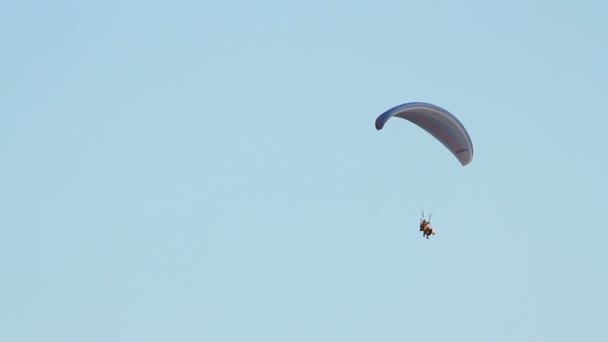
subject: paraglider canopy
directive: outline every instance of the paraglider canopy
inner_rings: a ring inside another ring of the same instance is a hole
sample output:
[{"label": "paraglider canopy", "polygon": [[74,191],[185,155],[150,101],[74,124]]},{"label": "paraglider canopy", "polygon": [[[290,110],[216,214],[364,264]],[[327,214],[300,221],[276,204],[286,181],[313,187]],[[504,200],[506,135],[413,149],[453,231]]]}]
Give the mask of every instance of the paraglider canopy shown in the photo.
[{"label": "paraglider canopy", "polygon": [[446,110],[438,106],[429,103],[421,102],[411,102],[396,106],[379,115],[374,123],[377,130],[381,130],[389,119],[393,117],[398,117],[410,121],[423,129],[429,133],[444,145],[458,160],[462,166],[466,166],[472,161],[474,152],[472,142],[467,131],[460,121],[452,114]]}]

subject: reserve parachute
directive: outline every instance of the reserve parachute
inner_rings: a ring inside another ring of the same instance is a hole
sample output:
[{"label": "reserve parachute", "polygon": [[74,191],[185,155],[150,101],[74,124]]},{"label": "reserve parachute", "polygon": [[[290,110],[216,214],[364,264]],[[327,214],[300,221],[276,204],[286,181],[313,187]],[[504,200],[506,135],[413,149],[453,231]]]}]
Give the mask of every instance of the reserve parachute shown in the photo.
[{"label": "reserve parachute", "polygon": [[457,159],[463,167],[467,165],[473,160],[473,147],[472,142],[467,131],[460,121],[452,114],[446,110],[438,106],[429,103],[421,102],[411,102],[396,106],[390,109],[378,116],[375,122],[376,129],[380,130],[384,127],[388,120],[394,117],[398,117],[410,121],[426,131],[445,146]]}]

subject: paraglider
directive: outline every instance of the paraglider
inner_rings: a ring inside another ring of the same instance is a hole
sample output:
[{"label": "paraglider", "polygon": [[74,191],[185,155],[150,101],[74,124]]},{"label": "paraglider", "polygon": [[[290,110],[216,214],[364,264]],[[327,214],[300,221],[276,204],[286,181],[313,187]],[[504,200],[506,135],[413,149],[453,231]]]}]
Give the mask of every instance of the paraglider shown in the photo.
[{"label": "paraglider", "polygon": [[378,116],[375,122],[376,129],[380,130],[384,127],[388,120],[394,117],[398,117],[409,121],[415,124],[429,133],[445,146],[458,160],[462,166],[466,166],[472,161],[474,152],[471,139],[467,131],[460,121],[453,114],[442,108],[432,104],[421,102],[411,102],[396,106],[390,109]]},{"label": "paraglider", "polygon": [[[472,161],[474,153],[472,141],[464,125],[450,112],[438,106],[429,103],[421,102],[411,102],[396,106],[386,111],[376,118],[375,124],[376,130],[381,130],[391,118],[396,117],[407,120],[425,130],[448,149],[459,162],[463,166],[469,165]],[[429,236],[435,235],[435,231],[430,222],[430,215],[428,221],[424,218],[424,214],[420,221],[419,228],[425,238],[429,239]]]},{"label": "paraglider", "polygon": [[423,233],[423,237],[424,237],[429,240],[429,236],[434,235],[436,234],[433,227],[430,224],[430,219],[431,215],[429,216],[429,220],[427,221],[424,217],[424,212],[421,220],[419,225],[420,229]]}]

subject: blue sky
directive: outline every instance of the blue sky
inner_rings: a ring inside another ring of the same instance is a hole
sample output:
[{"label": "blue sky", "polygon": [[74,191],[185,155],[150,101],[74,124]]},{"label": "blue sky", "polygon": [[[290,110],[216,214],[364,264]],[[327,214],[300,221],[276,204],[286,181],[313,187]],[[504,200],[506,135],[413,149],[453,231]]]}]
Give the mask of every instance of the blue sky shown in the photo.
[{"label": "blue sky", "polygon": [[[0,152],[4,163],[0,171],[0,341],[538,341],[607,341],[606,225],[603,220],[608,188],[604,106],[608,61],[606,5],[599,1],[512,1],[501,4],[478,1],[311,1],[296,3],[277,1],[103,1],[23,1],[0,4],[0,91]],[[391,106],[410,101],[428,101],[452,111],[467,127],[475,145],[475,159],[464,168],[430,135],[403,120],[391,121],[380,133],[373,128],[376,116]],[[438,233],[430,242],[420,236],[417,226],[421,208],[431,213]]]}]

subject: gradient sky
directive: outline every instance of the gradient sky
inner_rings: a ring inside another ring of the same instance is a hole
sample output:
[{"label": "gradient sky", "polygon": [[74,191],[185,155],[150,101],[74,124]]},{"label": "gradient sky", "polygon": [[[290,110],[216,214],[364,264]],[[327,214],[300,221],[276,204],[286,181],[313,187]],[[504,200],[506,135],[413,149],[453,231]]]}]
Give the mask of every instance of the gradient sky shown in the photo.
[{"label": "gradient sky", "polygon": [[[605,106],[608,74],[608,5],[601,1],[330,1],[26,1],[0,4],[0,156],[0,340],[13,342],[204,341],[214,342],[501,341],[608,341],[608,301],[606,200],[608,167]],[[452,111],[467,127],[475,145],[475,159],[464,168],[431,135],[401,119],[390,121],[382,132],[374,130],[375,117],[391,106],[410,101],[428,101]],[[437,233],[430,241],[423,239],[417,228],[421,208],[432,213]]]}]

